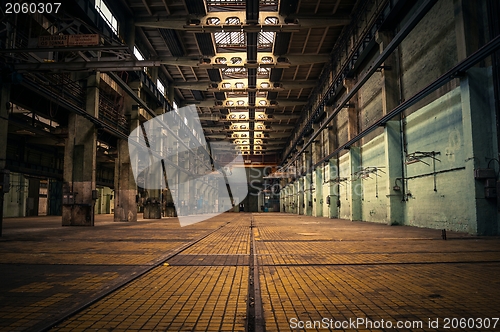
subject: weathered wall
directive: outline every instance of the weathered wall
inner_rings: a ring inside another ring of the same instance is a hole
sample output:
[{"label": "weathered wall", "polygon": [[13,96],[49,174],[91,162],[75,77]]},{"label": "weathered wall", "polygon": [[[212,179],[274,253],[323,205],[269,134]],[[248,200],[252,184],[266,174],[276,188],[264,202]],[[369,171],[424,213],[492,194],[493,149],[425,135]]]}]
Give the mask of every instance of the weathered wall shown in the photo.
[{"label": "weathered wall", "polygon": [[[406,38],[402,42],[398,50],[400,58],[402,100],[407,99],[411,97],[454,66],[457,62],[457,47],[454,12],[453,0],[440,0],[434,6]],[[418,105],[409,110],[418,109]],[[401,24],[405,24],[405,19]]]},{"label": "weathered wall", "polygon": [[378,169],[374,172],[366,175],[370,177],[364,177],[361,182],[362,188],[362,220],[376,222],[386,222],[387,214],[387,189],[386,182],[387,172],[385,162],[384,143],[384,139],[383,135],[380,135],[368,143],[362,146],[362,168],[364,169],[376,167]]},{"label": "weathered wall", "polygon": [[351,215],[351,206],[349,198],[351,191],[351,181],[350,169],[349,156],[350,155],[346,154],[339,158],[339,177],[348,179],[340,182],[339,188],[338,192],[339,192],[340,205],[339,214],[340,219],[350,219]]},{"label": "weathered wall", "polygon": [[[406,224],[411,225],[435,228],[443,228],[463,231],[467,231],[467,225],[471,219],[470,211],[467,211],[465,201],[471,198],[463,182],[465,169],[465,157],[463,153],[463,136],[460,89],[457,88],[407,117],[406,133],[408,153],[419,151],[424,152],[437,152],[435,161],[431,158],[424,158],[419,162],[406,165],[407,191],[408,196],[406,204]],[[436,172],[443,172],[433,175],[434,167]]]},{"label": "weathered wall", "polygon": [[9,193],[5,194],[4,199],[4,217],[22,217],[26,215],[26,201],[28,194],[28,181],[22,174],[14,173],[10,173],[10,188]]},{"label": "weathered wall", "polygon": [[[498,213],[482,207],[492,203],[485,198],[483,185],[473,177],[474,168],[483,167],[497,155],[496,132],[494,125],[494,109],[490,62],[485,60],[475,71],[491,74],[475,75],[471,72],[453,80],[439,88],[404,112],[401,120],[394,118],[394,125],[379,128],[363,138],[356,146],[339,154],[339,168],[338,177],[348,179],[339,183],[338,196],[339,201],[338,218],[351,219],[356,215],[365,221],[416,226],[484,234],[495,234],[493,224],[498,222]],[[453,0],[439,0],[396,50],[397,65],[392,75],[376,72],[358,92],[351,102],[355,104],[355,109],[344,108],[332,122],[334,137],[338,141],[333,144],[322,136],[323,151],[335,149],[382,117],[385,105],[393,105],[394,101],[385,101],[384,86],[401,89],[394,94],[403,101],[410,98],[457,64],[461,34],[458,19],[457,2]],[[333,215],[325,200],[337,183],[325,181],[321,186],[324,203],[321,212],[325,217]],[[374,166],[378,170],[361,179],[360,191],[356,184],[356,171],[365,170]],[[389,161],[396,169],[388,180]],[[378,54],[374,52],[365,62],[367,67]],[[485,223],[479,220],[479,216],[486,216],[494,221]],[[356,193],[361,195],[360,208],[356,202]],[[401,20],[400,26],[404,25],[412,13]],[[336,207],[337,196],[332,196],[331,204]],[[484,120],[473,114],[485,114]],[[360,75],[369,67],[358,69]],[[325,176],[322,180],[329,181],[331,176]],[[329,174],[328,166],[320,165],[327,169],[325,174]],[[352,114],[359,117],[353,120]]]}]

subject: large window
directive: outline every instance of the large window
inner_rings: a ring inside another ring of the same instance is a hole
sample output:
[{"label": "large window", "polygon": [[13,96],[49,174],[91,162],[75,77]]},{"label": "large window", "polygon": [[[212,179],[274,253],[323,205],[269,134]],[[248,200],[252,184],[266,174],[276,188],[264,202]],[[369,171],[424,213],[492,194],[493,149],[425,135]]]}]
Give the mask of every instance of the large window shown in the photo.
[{"label": "large window", "polygon": [[[140,61],[144,60],[144,56],[142,54],[136,46],[135,45],[133,51],[136,58]],[[143,67],[143,71],[147,73],[147,68],[145,67]]]},{"label": "large window", "polygon": [[157,86],[158,91],[164,96],[165,96],[165,88],[161,80],[159,79],[158,79],[156,84]]},{"label": "large window", "polygon": [[103,0],[95,0],[95,7],[101,16],[105,21],[111,28],[115,33],[117,36],[118,34],[118,22],[117,20],[111,12]]}]

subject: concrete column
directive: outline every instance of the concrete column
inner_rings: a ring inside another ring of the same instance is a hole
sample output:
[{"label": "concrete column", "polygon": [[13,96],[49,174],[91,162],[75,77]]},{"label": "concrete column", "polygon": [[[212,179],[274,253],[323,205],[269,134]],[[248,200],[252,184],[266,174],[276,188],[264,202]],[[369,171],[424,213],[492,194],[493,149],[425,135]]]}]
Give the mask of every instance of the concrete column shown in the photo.
[{"label": "concrete column", "polygon": [[301,177],[298,181],[298,214],[303,215],[305,214],[305,202],[304,195],[305,197],[304,187],[305,177]]},{"label": "concrete column", "polygon": [[404,156],[402,151],[401,132],[401,121],[390,121],[385,124],[384,135],[385,159],[387,178],[387,223],[390,225],[402,225],[404,222],[404,203],[402,193],[404,183],[401,179],[403,172],[403,164]]},{"label": "concrete column", "polygon": [[280,191],[280,212],[286,212],[283,209],[284,204],[286,207],[286,187],[281,190]]},{"label": "concrete column", "polygon": [[[390,225],[402,225],[404,222],[404,203],[402,195],[403,185],[403,181],[395,182],[403,177],[403,161],[405,158],[402,151],[401,124],[400,115],[386,124],[384,132],[385,157],[385,161],[387,176],[387,190],[386,195],[388,199],[387,204],[387,223]],[[394,51],[386,60],[381,71],[382,79],[382,107],[384,116],[397,106],[399,102],[399,87],[397,55],[397,51]],[[376,40],[379,45],[380,54],[392,39],[392,32],[383,31],[379,31],[376,36]],[[397,184],[400,190],[393,190]]]},{"label": "concrete column", "polygon": [[[462,115],[464,138],[464,150],[466,158],[466,188],[469,193],[467,202],[469,206],[469,233],[481,235],[497,235],[500,225],[498,218],[496,199],[486,199],[485,194],[485,180],[476,180],[474,176],[474,170],[480,168],[487,168],[490,160],[495,159],[498,155],[498,147],[496,143],[495,113],[492,104],[492,96],[489,95],[491,83],[491,68],[471,68],[461,80]],[[497,165],[491,163],[490,167],[497,171]]]},{"label": "concrete column", "polygon": [[[382,65],[381,73],[382,79],[382,110],[384,115],[385,115],[395,108],[399,103],[399,91],[400,91],[398,75],[397,51],[394,51],[385,61]],[[379,45],[379,51],[381,54],[393,38],[392,32],[384,31],[379,31],[376,35],[376,41]]]},{"label": "concrete column", "polygon": [[[147,193],[146,201],[144,202],[143,215],[143,219],[161,219],[162,211],[162,190],[165,186],[165,180],[163,176],[163,169],[160,163],[153,163],[150,167],[145,175],[147,183],[157,183],[160,189],[154,189],[148,188],[146,189]],[[150,141],[161,141],[164,134],[163,130],[155,132],[147,132],[149,142]],[[142,98],[143,91],[142,88],[142,82],[132,82],[128,85],[132,88],[139,98]],[[158,146],[160,150],[155,152],[161,154],[163,147],[159,144]]]},{"label": "concrete column", "polygon": [[339,183],[337,180],[339,176],[339,171],[337,165],[338,157],[329,160],[329,180],[330,178],[329,187],[329,195],[330,199],[329,212],[329,218],[339,218],[339,208],[338,203],[340,198],[339,195]]},{"label": "concrete column", "polygon": [[454,0],[455,25],[455,29],[457,41],[457,49],[458,61],[461,61],[478,49],[486,38],[485,37],[488,33],[486,27],[487,25],[482,23],[487,21],[487,1],[482,1]]},{"label": "concrete column", "polygon": [[217,201],[218,203],[218,194],[215,189],[216,183],[212,180],[207,188],[207,195],[206,202],[203,203],[207,206],[207,212],[210,213],[214,213],[218,212]]},{"label": "concrete column", "polygon": [[[206,182],[204,182],[196,181],[194,190],[192,198],[195,208],[193,212],[193,213],[198,214],[204,213],[203,208],[204,208],[204,204],[202,201],[202,205],[198,204],[200,199],[203,200],[204,197],[207,189],[207,185]],[[201,174],[198,168],[196,168],[197,170],[196,174]]]},{"label": "concrete column", "polygon": [[361,165],[361,152],[359,147],[351,147],[349,151],[350,170],[351,180],[350,206],[351,207],[350,220],[362,220],[362,203],[361,199],[362,195],[362,184],[361,179],[354,177],[354,173],[359,172]]},{"label": "concrete column", "polygon": [[[153,163],[150,167],[146,176],[148,178],[148,182],[158,184],[158,189],[148,189],[148,197],[145,204],[143,218],[146,219],[161,219],[162,209],[161,205],[162,199],[162,189],[166,186],[165,181],[163,174],[163,168],[161,163]],[[149,141],[162,142],[164,133],[163,130],[159,130],[155,132],[147,132]],[[157,146],[158,150],[154,151],[162,156],[163,147],[159,143]]]},{"label": "concrete column", "polygon": [[293,192],[294,187],[292,183],[290,183],[287,185],[287,189],[286,212],[289,213],[293,213],[294,211],[293,207],[292,209],[294,199]]},{"label": "concrete column", "polygon": [[[118,139],[118,157],[115,162],[114,195],[115,195],[114,204],[114,221],[120,221],[137,222],[137,203],[136,199],[137,191],[137,186],[133,174],[132,167],[132,163],[138,161],[130,159],[128,144],[127,140]],[[139,124],[138,114],[137,110],[132,110],[132,101],[130,97],[126,97],[125,106],[125,114],[129,116],[130,120],[130,131],[133,131]]]},{"label": "concrete column", "polygon": [[3,183],[3,175],[8,172],[5,170],[6,166],[7,145],[8,129],[8,113],[9,111],[8,104],[10,101],[10,84],[3,83],[0,87],[0,154],[0,178],[0,199],[0,237],[2,234],[3,223],[4,197],[4,192],[5,186],[10,186],[10,183]]},{"label": "concrete column", "polygon": [[[178,191],[180,206],[181,207],[177,207],[177,211],[178,215],[185,216],[189,214],[189,201],[190,203],[189,190],[190,190],[188,181],[190,176],[183,172],[179,172],[178,177],[179,180]],[[186,170],[189,170],[189,158],[183,155],[179,157],[177,165]],[[180,136],[180,133],[177,134]]]},{"label": "concrete column", "polygon": [[[339,218],[339,189],[338,177],[339,179],[338,158],[338,153],[334,158],[330,159],[328,163],[329,167],[329,194],[330,198],[329,213],[329,218]],[[328,127],[327,140],[328,138],[328,154],[333,153],[338,147],[338,130],[337,121],[335,117]],[[334,108],[330,106],[326,108],[327,116],[329,116],[333,112]]]},{"label": "concrete column", "polygon": [[[460,83],[462,106],[462,114],[464,150],[466,171],[466,189],[470,194],[467,200],[469,215],[464,217],[468,220],[468,229],[469,233],[481,235],[497,235],[500,230],[499,215],[497,211],[496,199],[486,199],[485,194],[485,180],[476,180],[474,176],[474,170],[480,168],[494,168],[497,174],[499,168],[495,162],[489,164],[489,161],[498,157],[497,132],[495,124],[497,119],[495,115],[492,76],[491,67],[475,67],[468,70],[462,78]],[[486,2],[472,2],[464,0],[454,0],[458,61],[462,60],[474,52],[479,46],[481,38],[488,32],[484,30],[485,25],[476,23],[486,21]]]},{"label": "concrete column", "polygon": [[[165,212],[167,217],[176,217],[178,214],[178,206],[175,206],[174,199],[177,199],[179,185],[178,184],[178,170],[176,170],[166,163],[165,166],[167,169],[167,176],[168,188],[163,192],[167,195],[164,196]],[[166,148],[170,151],[176,151],[177,143],[178,145],[177,139],[173,134],[167,133],[166,136],[166,141],[167,145]],[[178,164],[178,154],[174,154],[168,158],[169,161],[175,163],[173,164]],[[174,132],[178,130],[178,124],[174,124],[169,128]]]},{"label": "concrete column", "polygon": [[[178,200],[178,206],[176,206],[178,216],[183,216],[187,215],[187,205],[186,194],[188,190],[186,183],[188,177],[187,176],[184,172],[179,171],[178,174],[178,186],[177,190]],[[184,165],[179,165],[180,167],[184,167]]]},{"label": "concrete column", "polygon": [[0,142],[2,142],[0,145],[0,170],[5,169],[6,165],[7,139],[8,131],[9,104],[10,100],[10,92],[11,88],[10,84],[5,83],[0,86]]},{"label": "concrete column", "polygon": [[[196,181],[190,181],[188,185],[188,194],[187,199],[189,211],[189,214],[194,214],[195,210],[196,202]],[[195,167],[195,162],[196,162],[194,153],[190,151],[188,154],[187,167],[186,169],[190,171],[195,173],[196,171]],[[186,143],[189,147],[189,145],[190,139],[186,140]]]},{"label": "concrete column", "polygon": [[[348,117],[348,140],[350,140],[356,136],[359,132],[359,119],[357,107],[357,94],[351,98],[347,107]],[[354,79],[350,79],[346,78],[343,82],[343,84],[346,89],[347,93],[348,93],[356,83]]]},{"label": "concrete column", "polygon": [[[360,179],[355,179],[353,174],[359,171],[362,166],[361,159],[361,152],[359,147],[351,146],[349,152],[351,182],[350,205],[351,209],[350,218],[352,220],[361,220],[362,215],[361,210],[362,206],[361,197],[362,184]],[[357,109],[357,94],[349,101],[348,112],[348,139],[350,140],[356,136],[359,132],[359,119]],[[351,79],[344,79],[343,83],[348,93],[355,84],[355,80]]]},{"label": "concrete column", "polygon": [[310,149],[311,150],[304,153],[304,164],[306,168],[306,174],[304,178],[304,198],[305,208],[304,215],[312,216],[313,195],[312,190],[313,186],[312,179],[313,178],[312,173],[313,172],[312,167],[312,152],[313,148],[311,144]]},{"label": "concrete column", "polygon": [[323,166],[316,168],[314,172],[315,182],[314,186],[316,190],[316,193],[315,198],[316,202],[314,202],[315,212],[314,216],[318,217],[322,217],[323,215],[323,207],[326,203],[323,198],[323,168],[325,167],[323,164]]},{"label": "concrete column", "polygon": [[[88,120],[71,112],[68,116],[68,136],[65,147],[64,166],[64,171],[62,221],[63,226],[94,226],[94,205],[95,201],[92,198],[92,191],[95,190],[96,148],[96,130],[94,124]],[[87,83],[85,109],[87,113],[98,118],[99,100],[99,88],[100,74],[97,72],[90,75],[87,79]]]},{"label": "concrete column", "polygon": [[300,207],[298,206],[300,205],[299,200],[299,193],[300,189],[299,184],[300,180],[298,178],[294,183],[294,208],[293,212],[296,214],[300,214],[299,211]]}]

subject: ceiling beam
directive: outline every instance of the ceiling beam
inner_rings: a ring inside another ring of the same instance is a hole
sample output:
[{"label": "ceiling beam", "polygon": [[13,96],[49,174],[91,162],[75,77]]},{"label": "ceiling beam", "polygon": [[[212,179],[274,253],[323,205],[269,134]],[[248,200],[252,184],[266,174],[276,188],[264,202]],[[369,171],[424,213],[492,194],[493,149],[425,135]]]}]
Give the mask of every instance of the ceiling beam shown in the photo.
[{"label": "ceiling beam", "polygon": [[[250,88],[246,87],[242,88],[226,88],[220,87],[220,85],[216,83],[204,82],[173,82],[172,85],[173,87],[183,89],[191,89],[204,91],[225,92],[260,92],[281,91],[291,89],[295,89],[312,88],[316,86],[318,82],[310,80],[311,81],[286,81],[278,83],[273,83],[267,88]],[[242,98],[246,98],[246,96],[242,96]]]},{"label": "ceiling beam", "polygon": [[[88,61],[59,62],[49,63],[24,63],[14,64],[15,70],[49,70],[72,71],[92,70],[109,71],[125,71],[142,70],[143,67],[158,67],[162,65],[168,65],[194,67],[204,68],[208,69],[213,68],[226,68],[231,67],[240,68],[244,67],[249,68],[263,67],[270,68],[287,68],[294,64],[306,64],[323,63],[329,61],[329,55],[318,54],[308,55],[289,55],[283,58],[289,62],[265,63],[261,61],[256,63],[243,63],[235,65],[227,64],[217,64],[210,59],[197,58],[193,57],[173,57],[156,60],[106,60],[98,61],[94,60]],[[31,51],[38,52],[35,49]]]},{"label": "ceiling beam", "polygon": [[[253,32],[268,31],[272,32],[285,31],[291,32],[304,28],[315,28],[324,27],[343,26],[350,23],[350,18],[345,15],[300,15],[296,14],[287,16],[282,16],[277,12],[259,12],[259,23],[247,23],[246,16],[246,12],[242,11],[238,12],[215,12],[200,16],[194,15],[178,16],[178,15],[142,17],[136,17],[134,20],[135,25],[140,27],[172,29],[196,32],[219,32],[224,31],[228,32],[233,31]],[[234,17],[239,18],[241,24],[225,24],[226,20]],[[273,17],[279,21],[275,24],[264,24],[266,17]],[[215,18],[219,20],[220,24],[211,24],[210,21]]]},{"label": "ceiling beam", "polygon": [[153,16],[153,14],[146,0],[142,0],[143,3],[146,9],[150,16]]},{"label": "ceiling beam", "polygon": [[195,106],[202,107],[222,108],[226,109],[229,108],[235,110],[241,111],[247,108],[273,108],[290,106],[294,106],[303,105],[307,104],[308,100],[304,99],[287,100],[283,100],[279,99],[265,105],[260,105],[259,102],[263,98],[258,98],[255,106],[248,106],[247,104],[239,106],[237,104],[237,99],[241,100],[246,101],[245,96],[240,98],[232,98],[226,99],[234,101],[234,105],[218,105],[212,100],[208,100],[197,102],[192,102]]}]

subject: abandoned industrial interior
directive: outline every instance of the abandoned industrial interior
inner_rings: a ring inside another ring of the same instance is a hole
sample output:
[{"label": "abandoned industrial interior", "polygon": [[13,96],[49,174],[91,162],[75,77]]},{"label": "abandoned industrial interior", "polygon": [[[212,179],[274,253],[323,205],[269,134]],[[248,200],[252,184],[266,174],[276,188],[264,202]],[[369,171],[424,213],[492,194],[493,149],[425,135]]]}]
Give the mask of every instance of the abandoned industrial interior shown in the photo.
[{"label": "abandoned industrial interior", "polygon": [[33,2],[1,1],[0,39],[0,331],[281,331],[326,330],[402,331],[483,331],[500,329],[500,156],[500,1],[492,0],[76,0]]}]

